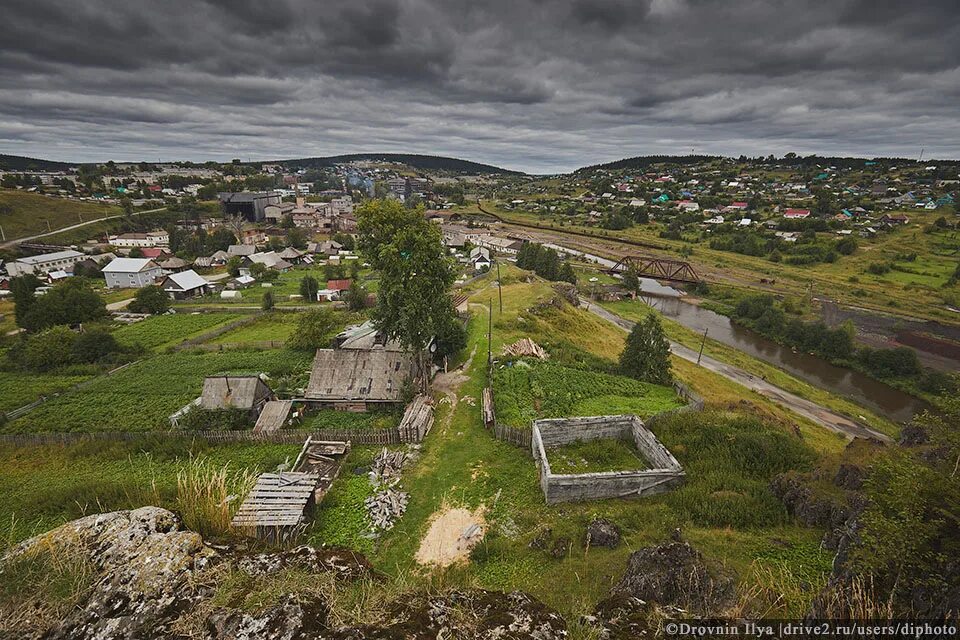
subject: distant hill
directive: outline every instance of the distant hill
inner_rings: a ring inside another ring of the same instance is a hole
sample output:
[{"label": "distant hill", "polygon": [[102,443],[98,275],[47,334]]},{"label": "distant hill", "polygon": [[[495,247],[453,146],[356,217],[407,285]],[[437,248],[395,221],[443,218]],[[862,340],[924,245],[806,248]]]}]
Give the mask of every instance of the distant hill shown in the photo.
[{"label": "distant hill", "polygon": [[[769,159],[762,157],[750,158],[741,156],[738,160],[803,168],[818,166],[830,166],[848,169],[861,169],[869,166],[886,167],[892,166],[957,165],[960,161],[932,159],[920,161],[915,159],[879,157],[875,158],[857,157],[842,157],[811,155],[803,156],[798,155],[789,158],[784,157]],[[588,172],[596,170],[620,170],[624,169],[643,170],[657,164],[693,165],[714,160],[724,160],[739,161],[734,157],[699,155],[673,156],[663,155],[633,157],[596,165],[587,166],[577,169],[574,173]]]},{"label": "distant hill", "polygon": [[69,168],[77,165],[75,164],[11,155],[0,154],[0,170],[11,171],[53,171],[69,169]]},{"label": "distant hill", "polygon": [[426,170],[449,171],[458,173],[522,175],[522,172],[510,170],[495,166],[449,157],[427,155],[392,153],[359,153],[333,156],[270,161],[266,161],[293,167],[312,168],[326,167],[358,160],[365,160],[401,163],[417,169]]},{"label": "distant hill", "polygon": [[721,156],[699,155],[676,156],[660,155],[652,155],[650,156],[640,156],[623,159],[606,163],[588,166],[577,169],[574,173],[587,172],[600,169],[613,170],[629,169],[644,170],[653,165],[660,164],[692,165],[715,160],[721,159]]}]

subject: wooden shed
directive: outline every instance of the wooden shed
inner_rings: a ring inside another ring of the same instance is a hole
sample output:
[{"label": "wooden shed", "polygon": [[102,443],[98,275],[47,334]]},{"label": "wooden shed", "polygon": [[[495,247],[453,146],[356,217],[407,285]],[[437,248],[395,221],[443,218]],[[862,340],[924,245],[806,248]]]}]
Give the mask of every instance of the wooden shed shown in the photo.
[{"label": "wooden shed", "polygon": [[401,394],[404,383],[414,375],[414,365],[412,355],[407,352],[378,349],[318,349],[305,394],[307,400],[330,404],[337,408],[364,411],[369,404],[401,403]]}]

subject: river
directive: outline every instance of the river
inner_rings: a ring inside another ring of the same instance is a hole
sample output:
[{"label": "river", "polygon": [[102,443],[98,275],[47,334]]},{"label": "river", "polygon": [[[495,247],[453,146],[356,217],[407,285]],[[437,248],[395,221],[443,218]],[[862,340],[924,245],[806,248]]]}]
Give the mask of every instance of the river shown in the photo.
[{"label": "river", "polygon": [[[926,402],[854,370],[835,366],[820,357],[794,351],[732,322],[728,317],[685,301],[683,292],[650,279],[641,278],[641,297],[646,303],[680,324],[701,334],[706,330],[708,337],[782,369],[798,378],[851,400],[899,423],[907,422],[916,414],[930,407]],[[607,267],[612,267],[615,263],[611,260],[559,245],[544,244],[559,251],[581,257]]]}]

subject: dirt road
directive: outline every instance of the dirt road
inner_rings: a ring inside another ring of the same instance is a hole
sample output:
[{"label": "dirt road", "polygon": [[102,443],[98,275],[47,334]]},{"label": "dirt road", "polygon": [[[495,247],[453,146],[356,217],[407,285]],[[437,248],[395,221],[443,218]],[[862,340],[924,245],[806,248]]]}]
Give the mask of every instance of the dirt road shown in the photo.
[{"label": "dirt road", "polygon": [[[893,440],[888,436],[819,405],[782,389],[737,367],[732,366],[708,356],[702,356],[699,365],[765,397],[773,402],[830,430],[851,437],[875,438],[888,443]],[[581,298],[581,303],[587,310],[627,331],[631,330],[635,324],[591,302],[585,298]],[[676,342],[671,342],[671,353],[690,362],[697,362],[698,352]]]},{"label": "dirt road", "polygon": [[[126,213],[100,218],[95,218],[91,220],[75,224],[32,236],[19,238],[0,243],[0,248],[8,248],[26,242],[28,242],[83,227],[100,222],[126,217]],[[129,215],[134,216],[166,210],[166,206],[155,209],[133,212]]]}]

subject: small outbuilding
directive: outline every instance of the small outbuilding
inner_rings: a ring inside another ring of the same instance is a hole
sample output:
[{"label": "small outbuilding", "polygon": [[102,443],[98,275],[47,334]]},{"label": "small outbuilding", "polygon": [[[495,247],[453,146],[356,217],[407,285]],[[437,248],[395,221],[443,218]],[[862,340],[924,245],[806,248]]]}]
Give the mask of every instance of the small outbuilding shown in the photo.
[{"label": "small outbuilding", "polygon": [[258,376],[212,376],[204,379],[203,391],[200,398],[199,407],[206,410],[229,409],[238,409],[248,411],[252,418],[256,419],[264,406],[276,396],[266,383]]}]

